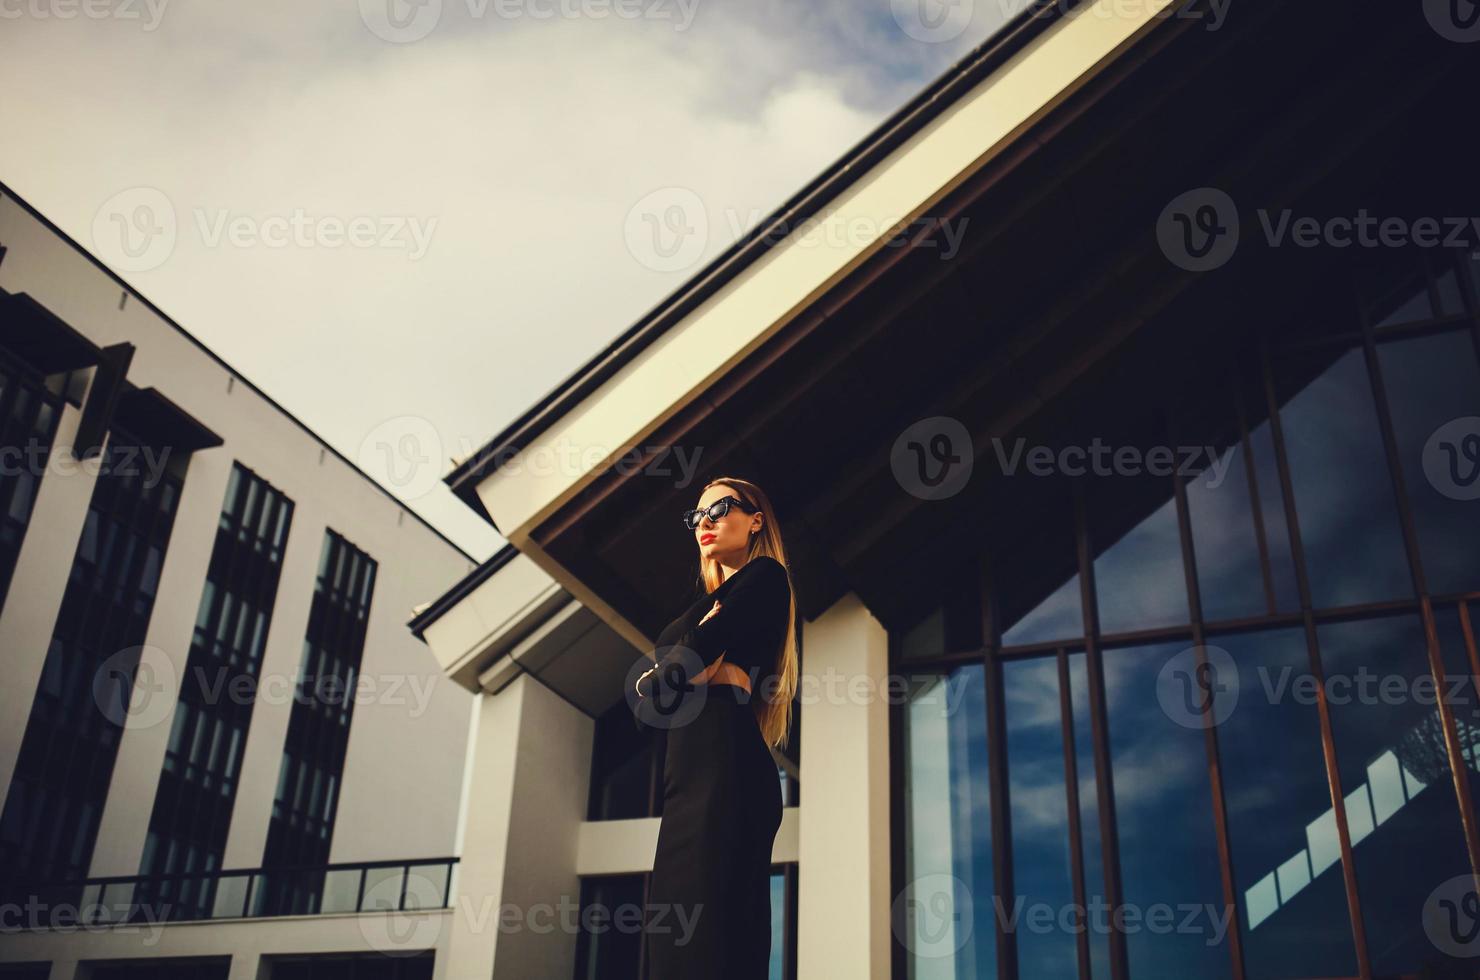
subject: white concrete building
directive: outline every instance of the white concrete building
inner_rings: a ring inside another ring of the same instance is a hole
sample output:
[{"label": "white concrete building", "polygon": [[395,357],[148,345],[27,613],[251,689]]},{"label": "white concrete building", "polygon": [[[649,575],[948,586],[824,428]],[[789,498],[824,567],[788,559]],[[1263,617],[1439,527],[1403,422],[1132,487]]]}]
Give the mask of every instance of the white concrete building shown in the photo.
[{"label": "white concrete building", "polygon": [[[0,555],[0,792],[5,901],[0,976],[259,976],[296,974],[274,954],[356,953],[391,962],[376,946],[402,951],[375,907],[396,906],[409,861],[413,895],[447,879],[457,850],[457,811],[472,698],[442,677],[432,656],[403,626],[419,601],[458,580],[477,563],[21,201],[0,186],[0,413],[6,464],[0,480],[5,523]],[[78,464],[69,448],[101,444],[102,453]],[[435,949],[436,938],[406,936],[411,948]]]}]

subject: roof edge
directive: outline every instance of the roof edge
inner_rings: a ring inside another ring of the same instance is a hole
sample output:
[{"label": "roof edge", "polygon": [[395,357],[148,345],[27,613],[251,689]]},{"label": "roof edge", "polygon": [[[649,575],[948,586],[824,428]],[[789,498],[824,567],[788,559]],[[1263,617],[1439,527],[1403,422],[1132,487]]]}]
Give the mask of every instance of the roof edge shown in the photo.
[{"label": "roof edge", "polygon": [[406,625],[416,637],[425,643],[424,631],[521,553],[514,546],[507,545],[461,578],[423,610],[415,615]]},{"label": "roof edge", "polygon": [[964,90],[975,86],[1053,24],[1090,0],[1070,0],[1044,4],[1035,0],[844,153],[836,161],[655,306],[474,453],[454,467],[442,480],[473,510],[494,523],[476,491],[476,485],[537,438],[557,420],[775,245],[787,238],[772,236],[778,225],[804,222],[935,118]]},{"label": "roof edge", "polygon": [[123,289],[266,402],[307,434],[322,447],[339,459],[470,562],[477,562],[475,558],[352,461],[328,443],[304,422],[210,348],[60,228],[4,182],[0,180],[0,197],[12,200],[31,216],[95,266]]}]

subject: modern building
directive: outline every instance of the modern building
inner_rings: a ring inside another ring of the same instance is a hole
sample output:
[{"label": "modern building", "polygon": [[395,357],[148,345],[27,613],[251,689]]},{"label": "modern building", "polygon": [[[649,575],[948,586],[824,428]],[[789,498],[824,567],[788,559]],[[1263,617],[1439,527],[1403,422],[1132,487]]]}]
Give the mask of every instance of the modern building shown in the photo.
[{"label": "modern building", "polygon": [[[1479,950],[1472,920],[1480,847],[1474,684],[1480,591],[1480,201],[1472,171],[1477,139],[1463,107],[1480,74],[1465,5],[1402,4],[1356,10],[1315,3],[1086,2],[1032,5],[445,478],[512,545],[410,621],[449,677],[477,697],[455,903],[511,910],[499,928],[456,914],[436,971],[447,978],[640,977],[635,921],[658,830],[659,743],[632,735],[626,682],[693,580],[692,538],[677,522],[709,477],[733,474],[760,482],[777,505],[800,595],[803,678],[795,749],[777,760],[790,786],[774,858],[777,978],[1264,978],[1456,976]],[[580,928],[540,928],[574,899],[588,915]]]},{"label": "modern building", "polygon": [[[325,858],[323,822],[275,792],[299,745],[339,758],[326,720],[252,706],[237,795],[211,899],[185,880],[139,869],[171,847],[209,855],[217,825],[158,804],[191,765],[160,724],[76,751],[109,759],[111,782],[86,874],[109,908],[115,873],[149,901],[117,898],[125,910],[170,905],[225,914],[162,926],[154,960],[124,962],[130,924],[0,937],[0,957],[40,976],[618,978],[642,976],[637,924],[661,818],[662,740],[638,735],[625,692],[651,643],[693,583],[692,539],[676,520],[708,478],[735,474],[761,483],[778,507],[801,609],[803,689],[786,753],[777,754],[787,807],[773,855],[773,977],[1254,978],[1461,976],[1479,953],[1480,210],[1464,99],[1480,76],[1462,3],[1366,8],[1085,0],[1031,5],[445,478],[512,546],[473,570],[345,466],[332,494],[261,451],[306,436],[251,437],[213,402],[228,372],[144,371],[146,317],[126,292],[8,202],[0,210],[0,275],[16,317],[41,305],[99,347],[88,390],[117,392],[105,412],[137,442],[149,422],[214,463],[216,491],[193,490],[194,464],[179,496],[172,540],[190,513],[245,528],[223,503],[230,468],[294,503],[366,495],[355,527],[323,511],[309,534],[260,547],[220,534],[260,590],[278,575],[263,668],[297,677],[282,644],[340,652],[359,615],[353,589],[327,587],[336,646],[296,552],[381,560],[393,534],[419,535],[417,552],[375,573],[363,658],[374,669],[424,669],[446,680],[436,726],[355,709]],[[47,472],[28,516],[9,505],[15,581],[62,608],[92,494]],[[144,642],[171,647],[156,630],[200,610],[218,544],[166,551]],[[107,426],[67,402],[73,335],[39,332],[18,353],[85,446]],[[37,603],[17,606],[12,585],[0,626],[36,677],[49,639],[79,647]],[[6,745],[22,744],[40,684],[7,685]],[[68,869],[66,847],[26,848],[39,880]],[[378,618],[439,595],[399,637]],[[170,717],[208,717],[183,685]],[[140,347],[139,384],[112,344]],[[63,565],[35,530],[74,542]],[[129,775],[148,807],[113,786]]]},{"label": "modern building", "polygon": [[437,936],[396,930],[401,908],[444,907],[459,848],[457,818],[472,697],[447,679],[403,623],[424,595],[444,589],[478,564],[12,193],[0,188],[0,666],[0,977],[251,978],[428,976]]}]

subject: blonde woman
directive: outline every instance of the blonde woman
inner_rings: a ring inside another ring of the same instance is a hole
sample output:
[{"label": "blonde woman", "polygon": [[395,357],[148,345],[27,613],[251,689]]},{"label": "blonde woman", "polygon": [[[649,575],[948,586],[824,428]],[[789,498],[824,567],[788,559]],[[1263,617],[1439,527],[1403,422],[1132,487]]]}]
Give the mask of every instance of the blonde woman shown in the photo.
[{"label": "blonde woman", "polygon": [[663,778],[663,813],[643,921],[647,980],[692,980],[696,978],[763,980],[768,976],[771,944],[770,859],[783,808],[777,769],[768,747],[786,745],[798,668],[794,630],[795,602],[780,534],[767,496],[751,482],[722,477],[704,486],[696,508],[682,515],[697,548],[704,590],[660,635],[654,652],[657,662],[636,681],[638,724],[667,717],[671,724],[648,724],[667,741]]}]

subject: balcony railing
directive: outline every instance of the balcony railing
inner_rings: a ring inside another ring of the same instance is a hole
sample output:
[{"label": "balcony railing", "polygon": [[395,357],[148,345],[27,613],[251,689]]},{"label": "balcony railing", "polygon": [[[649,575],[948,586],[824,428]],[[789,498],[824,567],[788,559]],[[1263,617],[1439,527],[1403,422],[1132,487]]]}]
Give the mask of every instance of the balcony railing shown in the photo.
[{"label": "balcony railing", "polygon": [[453,873],[458,857],[335,864],[304,868],[269,868],[94,878],[48,884],[9,899],[37,912],[29,921],[54,925],[69,916],[79,924],[170,922],[387,911],[416,911],[449,907]]}]

